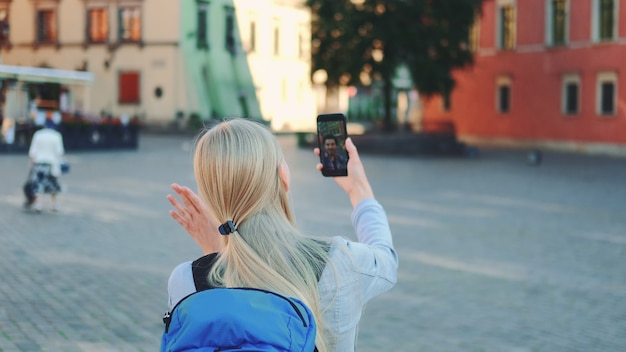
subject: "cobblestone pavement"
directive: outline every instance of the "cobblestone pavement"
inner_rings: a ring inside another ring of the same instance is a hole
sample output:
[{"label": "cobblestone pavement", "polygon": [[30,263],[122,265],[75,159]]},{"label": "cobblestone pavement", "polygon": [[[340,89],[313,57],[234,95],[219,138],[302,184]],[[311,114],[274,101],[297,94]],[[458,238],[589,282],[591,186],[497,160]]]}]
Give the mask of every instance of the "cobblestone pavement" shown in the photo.
[{"label": "cobblestone pavement", "polygon": [[[387,210],[401,262],[398,285],[389,292],[373,300],[366,309],[360,328],[359,351],[550,351],[626,351],[626,159],[546,153],[542,167],[527,166],[523,151],[485,151],[476,159],[377,156],[362,155],[377,197]],[[192,241],[167,214],[169,206],[165,198],[172,181],[193,186],[190,137],[145,135],[137,151],[71,153],[72,172],[61,179],[67,186],[60,213],[46,211],[38,215],[21,210],[21,187],[27,168],[26,155],[0,155],[0,351],[158,351],[162,327],[161,317],[166,305],[167,278],[174,265],[202,254]],[[292,200],[300,227],[311,233],[331,236],[339,234],[354,238],[349,219],[350,203],[332,180],[321,177],[314,169],[315,158],[309,150],[298,149],[293,136],[280,136],[293,177]]]}]

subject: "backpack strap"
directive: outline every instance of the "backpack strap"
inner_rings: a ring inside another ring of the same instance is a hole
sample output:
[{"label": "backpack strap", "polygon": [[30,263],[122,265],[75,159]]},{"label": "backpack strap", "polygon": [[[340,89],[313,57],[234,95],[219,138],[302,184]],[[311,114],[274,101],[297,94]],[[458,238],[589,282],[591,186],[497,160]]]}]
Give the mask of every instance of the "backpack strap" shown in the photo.
[{"label": "backpack strap", "polygon": [[207,289],[214,288],[208,283],[207,278],[209,273],[216,259],[217,259],[218,253],[212,253],[196,259],[192,262],[191,266],[194,283],[196,291],[202,291]]},{"label": "backpack strap", "polygon": [[171,316],[175,308],[185,299],[191,295],[195,293],[213,288],[207,281],[208,274],[210,270],[214,263],[218,253],[212,253],[196,259],[192,262],[191,266],[194,283],[196,291],[180,300],[171,310],[166,312],[163,317],[163,321],[165,325],[165,333],[168,332],[171,321]]}]

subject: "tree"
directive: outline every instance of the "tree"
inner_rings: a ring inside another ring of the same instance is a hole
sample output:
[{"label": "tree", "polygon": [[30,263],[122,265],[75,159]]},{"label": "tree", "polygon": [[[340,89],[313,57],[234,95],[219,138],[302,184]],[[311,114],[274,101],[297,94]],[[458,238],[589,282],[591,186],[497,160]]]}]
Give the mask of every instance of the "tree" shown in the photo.
[{"label": "tree", "polygon": [[360,84],[369,79],[382,80],[385,105],[384,125],[391,129],[391,100],[393,92],[392,79],[398,66],[404,64],[408,67],[414,83],[420,94],[427,96],[436,94],[449,95],[454,87],[453,70],[474,63],[468,40],[471,26],[484,0],[307,0],[306,5],[312,9],[312,48],[313,72],[323,68],[327,73],[327,88],[333,88],[339,85]]}]

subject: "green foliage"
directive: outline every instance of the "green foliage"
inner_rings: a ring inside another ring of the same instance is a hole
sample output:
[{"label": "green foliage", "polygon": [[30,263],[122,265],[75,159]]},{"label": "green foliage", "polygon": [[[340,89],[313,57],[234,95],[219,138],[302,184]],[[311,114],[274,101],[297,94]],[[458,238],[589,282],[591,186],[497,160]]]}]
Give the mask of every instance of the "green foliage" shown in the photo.
[{"label": "green foliage", "polygon": [[[382,79],[387,86],[397,67],[405,63],[409,69],[416,88],[425,95],[450,93],[454,86],[454,80],[451,74],[453,69],[463,67],[473,62],[469,41],[470,28],[481,8],[482,0],[363,0],[359,1],[343,0],[307,0],[306,4],[312,9],[313,15],[312,31],[313,35],[313,72],[319,69],[327,70],[328,77],[327,86],[335,86],[341,84],[360,84],[360,74],[366,71],[372,79]],[[383,52],[383,60],[376,60],[375,51]]]}]

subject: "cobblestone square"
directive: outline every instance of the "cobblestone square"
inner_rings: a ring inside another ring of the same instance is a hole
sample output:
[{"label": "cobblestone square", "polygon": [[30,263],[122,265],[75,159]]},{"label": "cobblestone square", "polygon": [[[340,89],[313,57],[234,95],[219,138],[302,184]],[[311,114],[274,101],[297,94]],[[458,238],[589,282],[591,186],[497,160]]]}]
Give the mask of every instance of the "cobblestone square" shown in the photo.
[{"label": "cobblestone square", "polygon": [[[366,351],[587,352],[626,352],[626,159],[545,152],[542,166],[528,166],[524,151],[484,150],[478,158],[395,157],[388,155],[361,155],[376,195],[388,213],[400,262],[399,281],[395,288],[370,302],[365,311],[359,331],[358,351]],[[192,136],[143,135],[137,151],[69,153],[72,171],[61,179],[68,189],[61,197],[61,212],[36,214],[23,210],[21,188],[27,173],[27,155],[0,155],[0,351],[93,352],[159,350],[168,275],[175,265],[203,254],[168,214],[169,185],[174,182],[195,187],[192,169]],[[342,235],[354,239],[349,217],[351,210],[348,199],[332,180],[324,178],[315,169],[316,158],[311,151],[297,147],[295,136],[279,136],[292,172],[292,202],[300,228],[320,236]]]}]

